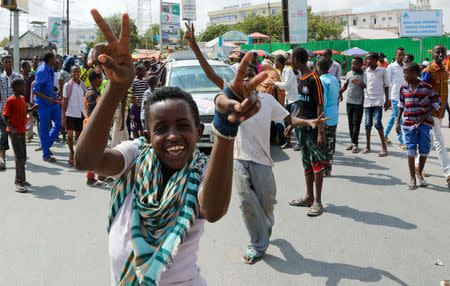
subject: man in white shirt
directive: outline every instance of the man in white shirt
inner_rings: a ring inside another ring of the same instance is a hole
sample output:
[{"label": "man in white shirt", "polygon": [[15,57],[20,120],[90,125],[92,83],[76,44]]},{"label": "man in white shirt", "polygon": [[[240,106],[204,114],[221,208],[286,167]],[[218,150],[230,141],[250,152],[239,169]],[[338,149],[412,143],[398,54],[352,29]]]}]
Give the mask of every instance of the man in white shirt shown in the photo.
[{"label": "man in white shirt", "polygon": [[[391,140],[388,139],[388,136],[392,128],[396,123],[399,110],[397,106],[399,101],[399,94],[401,86],[406,83],[404,76],[403,69],[403,62],[405,55],[405,51],[403,47],[398,47],[396,51],[396,61],[388,66],[386,70],[387,80],[389,84],[389,92],[393,110],[387,126],[384,133],[384,137],[387,144],[392,144]],[[399,148],[406,151],[401,130],[397,137],[398,138]],[[399,123],[402,124],[402,121]]]},{"label": "man in white shirt", "polygon": [[333,60],[332,57],[332,50],[330,49],[326,49],[323,53],[323,57],[324,57],[332,62],[331,66],[329,70],[329,74],[334,75],[340,84],[341,82],[341,68],[340,64]]},{"label": "man in white shirt", "polygon": [[[272,170],[273,164],[270,153],[270,127],[271,121],[285,121],[291,126],[309,125],[315,128],[316,123],[323,124],[323,119],[317,120],[304,120],[290,116],[288,112],[275,100],[273,96],[268,94],[259,92],[258,94],[261,104],[261,108],[258,113],[248,120],[240,124],[237,135],[235,139],[234,152],[234,165],[233,178],[241,204],[240,206],[245,224],[250,236],[250,244],[242,259],[245,264],[253,264],[258,259],[264,256],[269,244],[269,240],[274,222],[274,216],[273,212],[276,201],[276,184]],[[244,85],[255,76],[255,72],[250,67],[244,79]]]},{"label": "man in white shirt", "polygon": [[71,71],[72,79],[63,86],[62,123],[62,128],[67,130],[67,142],[70,152],[68,163],[71,167],[75,161],[73,161],[74,155],[73,142],[74,132],[77,140],[83,128],[83,122],[86,115],[86,111],[84,97],[86,90],[85,84],[80,80],[81,70],[79,66],[73,65]]},{"label": "man in white shirt", "polygon": [[[275,82],[274,85],[279,88],[285,90],[285,107],[288,112],[294,117],[298,109],[298,100],[299,102],[298,94],[297,79],[292,69],[286,66],[286,60],[284,56],[278,55],[275,59],[275,67],[281,72],[281,76],[282,82]],[[286,143],[280,147],[283,149],[291,147],[291,138],[286,138]],[[298,143],[294,148],[295,150],[299,149]],[[298,132],[296,129],[297,139],[298,137]]]}]

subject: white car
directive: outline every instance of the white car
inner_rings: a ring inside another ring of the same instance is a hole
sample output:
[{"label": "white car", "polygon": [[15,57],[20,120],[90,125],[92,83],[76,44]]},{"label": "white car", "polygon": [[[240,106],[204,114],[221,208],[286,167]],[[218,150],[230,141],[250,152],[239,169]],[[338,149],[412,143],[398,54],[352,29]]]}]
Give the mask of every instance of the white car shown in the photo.
[{"label": "white car", "polygon": [[[200,122],[206,126],[201,141],[196,145],[199,147],[212,147],[215,137],[215,135],[211,128],[211,124],[214,118],[214,112],[215,108],[214,103],[214,98],[220,90],[213,82],[209,80],[197,60],[192,59],[192,57],[187,57],[187,59],[179,59],[171,60],[169,55],[166,73],[163,80],[163,86],[176,86],[191,94],[198,106],[200,117]],[[235,74],[229,66],[224,63],[217,61],[207,60],[217,74],[226,81],[229,82],[234,78]]]}]

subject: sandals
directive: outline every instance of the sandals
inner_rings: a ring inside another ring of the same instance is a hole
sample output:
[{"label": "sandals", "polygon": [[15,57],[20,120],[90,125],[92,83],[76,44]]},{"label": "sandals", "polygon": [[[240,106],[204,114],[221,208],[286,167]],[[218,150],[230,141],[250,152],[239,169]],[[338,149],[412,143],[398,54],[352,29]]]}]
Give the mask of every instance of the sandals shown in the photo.
[{"label": "sandals", "polygon": [[57,160],[53,157],[51,156],[42,160],[46,161],[44,162],[48,162],[52,163],[56,161]]},{"label": "sandals", "polygon": [[412,190],[416,190],[418,188],[416,184],[407,184],[407,188],[412,191]]},{"label": "sandals", "polygon": [[242,258],[242,262],[246,264],[252,265],[263,257],[263,255],[259,254],[256,250],[252,249],[248,249],[244,254]]},{"label": "sandals", "polygon": [[6,170],[6,164],[4,162],[0,162],[0,170]]},{"label": "sandals", "polygon": [[307,207],[311,207],[311,205],[306,203],[303,198],[299,198],[301,199],[295,199],[290,201],[289,204],[290,206]]},{"label": "sandals", "polygon": [[322,204],[316,203],[309,208],[309,209],[307,213],[308,216],[313,217],[320,216],[323,212],[324,210]]},{"label": "sandals", "polygon": [[345,150],[350,151],[351,149],[352,151],[355,146],[356,145],[349,145]]},{"label": "sandals", "polygon": [[386,151],[381,151],[378,155],[378,157],[384,157],[388,156],[388,152]]},{"label": "sandals", "polygon": [[392,145],[392,141],[386,137],[385,136],[384,140],[386,144],[391,145]]},{"label": "sandals", "polygon": [[[430,174],[422,170],[422,176],[425,177],[430,177]],[[418,175],[419,174],[419,170],[417,166],[415,169],[415,173]]]},{"label": "sandals", "polygon": [[26,187],[21,185],[16,185],[16,192],[21,193],[25,193],[29,191],[30,190]]},{"label": "sandals", "polygon": [[68,165],[71,166],[75,165],[74,164],[74,160],[73,159],[69,159],[68,161]]},{"label": "sandals", "polygon": [[300,151],[300,149],[301,149],[299,144],[296,144],[293,148],[294,151]]},{"label": "sandals", "polygon": [[88,186],[93,187],[100,187],[107,186],[107,183],[102,181],[96,180],[97,181],[91,184],[88,184]]},{"label": "sandals", "polygon": [[371,152],[371,149],[365,148],[366,149],[362,149],[364,150],[360,153],[367,154]]},{"label": "sandals", "polygon": [[353,146],[352,153],[354,153],[355,154],[360,152],[360,150],[357,146]]},{"label": "sandals", "polygon": [[420,187],[427,187],[428,185],[428,184],[423,178],[422,180],[418,179],[417,181]]},{"label": "sandals", "polygon": [[292,147],[293,146],[289,143],[286,143],[281,146],[279,147],[282,149],[287,149]]}]

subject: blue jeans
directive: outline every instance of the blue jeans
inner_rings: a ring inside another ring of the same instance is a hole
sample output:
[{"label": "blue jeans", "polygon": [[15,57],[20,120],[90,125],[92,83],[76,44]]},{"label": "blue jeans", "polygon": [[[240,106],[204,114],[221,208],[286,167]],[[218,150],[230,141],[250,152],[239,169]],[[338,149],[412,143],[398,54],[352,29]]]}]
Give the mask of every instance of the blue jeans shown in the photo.
[{"label": "blue jeans", "polygon": [[425,157],[429,154],[431,146],[430,132],[431,128],[427,125],[423,124],[413,129],[404,129],[407,153],[408,157],[415,157],[417,152],[417,148],[418,146],[420,156]]},{"label": "blue jeans", "polygon": [[365,112],[365,127],[366,131],[371,131],[373,125],[377,130],[382,130],[383,126],[381,120],[382,119],[383,107],[381,106],[375,106],[371,107],[366,107],[364,108]]},{"label": "blue jeans", "polygon": [[276,186],[274,176],[272,171],[272,167],[260,164],[250,161],[238,160],[234,160],[234,168],[233,177],[240,201],[240,206],[245,225],[250,236],[250,244],[248,248],[254,250],[260,255],[264,255],[269,245],[270,232],[274,223],[274,216],[273,212],[276,201]]},{"label": "blue jeans", "polygon": [[[38,109],[39,121],[40,140],[43,153],[43,158],[46,159],[50,157],[49,148],[51,147],[58,136],[61,129],[61,108],[59,104],[52,104],[50,105],[40,105]],[[50,126],[50,122],[53,122],[53,126],[51,130],[49,130]]]},{"label": "blue jeans", "polygon": [[[386,128],[384,133],[384,137],[387,138],[391,130],[395,125],[397,121],[399,111],[398,106],[398,101],[394,100],[392,100],[393,111],[392,112]],[[399,132],[401,133],[397,135],[398,141],[399,144],[402,145],[404,144],[403,138],[402,131]],[[400,119],[400,125],[404,124],[403,123],[402,119]]]}]

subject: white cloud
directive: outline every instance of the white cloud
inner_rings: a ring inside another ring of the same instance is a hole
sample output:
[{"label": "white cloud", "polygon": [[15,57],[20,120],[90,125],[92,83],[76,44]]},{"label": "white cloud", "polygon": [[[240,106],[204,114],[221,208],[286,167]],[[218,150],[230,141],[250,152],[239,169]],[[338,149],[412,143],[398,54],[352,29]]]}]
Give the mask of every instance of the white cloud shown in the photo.
[{"label": "white cloud", "polygon": [[[72,22],[72,26],[84,27],[95,26],[90,14],[90,8],[97,8],[102,14],[106,16],[118,13],[128,12],[132,18],[136,18],[136,12],[137,0],[98,0],[94,1],[84,0],[71,0],[71,6],[70,15]],[[62,15],[62,0],[30,0],[30,14],[20,14],[20,32],[23,33],[29,28],[28,22],[34,20],[47,21],[49,16],[55,16]],[[198,21],[195,22],[197,32],[203,30],[208,22],[208,11],[223,9],[224,6],[238,2],[235,0],[197,0],[197,15]],[[331,0],[308,0],[308,4],[316,11],[351,8],[363,5],[367,5],[367,0],[343,0],[339,1]],[[431,4],[434,9],[442,9],[444,17],[444,30],[450,32],[450,6],[447,0],[431,0]],[[0,38],[9,36],[9,11],[0,8]],[[159,18],[159,0],[147,0],[152,2],[152,14],[153,22],[158,22]],[[258,4],[267,3],[268,0],[239,0],[240,4],[250,2],[254,4]],[[378,0],[377,5],[381,3],[390,4],[393,2],[400,2],[405,0]],[[175,2],[180,0],[167,0]],[[269,2],[277,2],[273,0]]]}]

